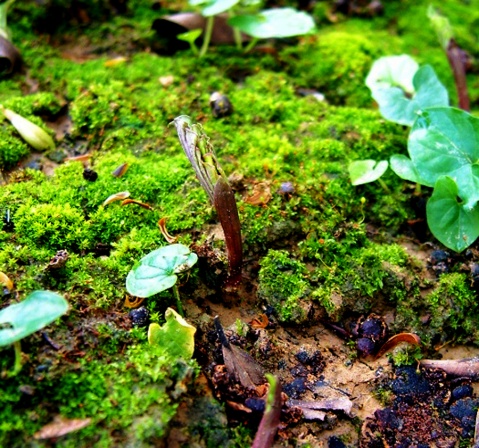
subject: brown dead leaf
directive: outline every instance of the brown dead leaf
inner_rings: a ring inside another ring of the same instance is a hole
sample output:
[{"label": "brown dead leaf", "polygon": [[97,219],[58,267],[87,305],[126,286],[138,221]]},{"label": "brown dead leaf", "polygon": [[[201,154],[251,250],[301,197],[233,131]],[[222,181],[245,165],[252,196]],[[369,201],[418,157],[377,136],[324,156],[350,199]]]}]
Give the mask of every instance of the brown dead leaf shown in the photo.
[{"label": "brown dead leaf", "polygon": [[264,182],[254,185],[252,194],[246,198],[245,197],[245,202],[252,205],[266,205],[270,201],[272,196],[269,184]]},{"label": "brown dead leaf", "polygon": [[267,327],[269,323],[269,321],[268,317],[264,314],[261,314],[257,317],[253,318],[250,324],[253,329],[263,329]]},{"label": "brown dead leaf", "polygon": [[54,418],[53,422],[46,425],[41,429],[34,434],[34,439],[38,440],[42,440],[60,437],[62,436],[81,429],[87,426],[91,423],[91,418],[79,419],[68,419],[59,415]]},{"label": "brown dead leaf", "polygon": [[347,415],[351,417],[353,416],[352,413],[353,402],[349,398],[345,397],[338,397],[340,398],[323,399],[311,401],[301,400],[296,400],[292,399],[287,402],[288,406],[298,407],[303,410],[336,410],[343,411]]},{"label": "brown dead leaf", "polygon": [[148,204],[132,199],[126,199],[122,201],[121,205],[123,206],[129,204],[135,204],[140,206],[148,210],[154,210],[154,208]]},{"label": "brown dead leaf", "polygon": [[423,367],[430,368],[441,369],[449,375],[461,377],[475,377],[479,376],[479,360],[478,356],[473,358],[468,358],[456,360],[421,360],[419,364]]},{"label": "brown dead leaf", "polygon": [[401,333],[392,337],[387,341],[383,345],[377,354],[375,358],[377,359],[379,358],[389,351],[393,349],[399,344],[405,342],[414,345],[420,345],[421,342],[419,337],[412,333]]},{"label": "brown dead leaf", "polygon": [[264,373],[261,367],[250,355],[240,348],[229,343],[229,342],[225,335],[218,317],[217,315],[214,320],[217,333],[222,345],[222,351],[225,365],[229,373],[244,387],[248,389],[256,389],[257,386],[265,383]]}]

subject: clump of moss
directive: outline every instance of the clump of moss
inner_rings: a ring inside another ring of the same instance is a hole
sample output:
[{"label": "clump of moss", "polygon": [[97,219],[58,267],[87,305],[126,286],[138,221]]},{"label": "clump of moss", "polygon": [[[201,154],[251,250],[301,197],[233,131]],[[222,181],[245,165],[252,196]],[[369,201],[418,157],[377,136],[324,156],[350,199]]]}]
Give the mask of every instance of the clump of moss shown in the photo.
[{"label": "clump of moss", "polygon": [[382,47],[374,44],[371,38],[363,35],[337,31],[322,34],[317,37],[306,40],[299,47],[286,49],[283,53],[283,57],[290,61],[290,70],[302,87],[316,89],[325,95],[328,102],[338,105],[338,104],[361,107],[371,105],[372,101],[369,90],[365,86],[364,81],[375,59],[383,55]]},{"label": "clump of moss", "polygon": [[12,131],[4,125],[0,125],[0,170],[8,170],[14,167],[25,157],[30,153],[30,149],[26,143],[24,143],[20,137],[12,135]]},{"label": "clump of moss", "polygon": [[33,205],[27,202],[25,205],[20,206],[15,215],[16,231],[19,242],[32,246],[43,246],[52,250],[58,250],[62,249],[76,251],[86,249],[90,244],[89,226],[80,210],[67,203],[63,205],[45,204]]},{"label": "clump of moss", "polygon": [[281,322],[290,323],[299,323],[304,322],[307,317],[309,305],[305,300],[310,290],[309,284],[306,278],[307,270],[304,264],[292,258],[288,252],[283,250],[270,250],[260,263],[258,296],[264,300],[273,307],[278,318]]},{"label": "clump of moss", "polygon": [[[18,386],[31,383],[29,376],[22,374],[5,384],[0,397],[0,445],[5,446],[19,446],[26,443],[30,437],[52,419],[47,410],[54,408],[57,413],[67,418],[93,418],[93,423],[82,430],[65,436],[62,446],[92,445],[110,447],[121,445],[140,446],[156,444],[166,434],[169,422],[176,413],[178,398],[183,394],[194,377],[198,365],[193,361],[188,363],[172,358],[165,352],[147,344],[137,344],[131,346],[123,356],[116,352],[115,359],[108,363],[103,360],[81,359],[77,363],[67,366],[67,371],[57,372],[51,362],[45,364],[53,367],[42,370],[41,380],[34,383],[35,393],[25,400]],[[17,406],[21,400],[22,406]]]},{"label": "clump of moss", "polygon": [[469,286],[466,274],[460,273],[448,273],[442,275],[433,291],[427,295],[424,301],[427,310],[430,314],[430,318],[426,325],[422,325],[418,328],[423,338],[427,341],[441,344],[451,340],[464,343],[469,342],[479,343],[479,323],[477,298],[476,294]]},{"label": "clump of moss", "polygon": [[383,300],[395,302],[411,294],[417,294],[417,282],[414,275],[409,266],[409,258],[405,250],[397,244],[386,245],[371,243],[362,248],[354,249],[348,254],[342,254],[341,257],[336,257],[334,262],[319,266],[315,274],[317,281],[320,285],[313,293],[312,297],[319,301],[333,320],[339,320],[344,314],[353,312],[363,314],[368,313]]}]

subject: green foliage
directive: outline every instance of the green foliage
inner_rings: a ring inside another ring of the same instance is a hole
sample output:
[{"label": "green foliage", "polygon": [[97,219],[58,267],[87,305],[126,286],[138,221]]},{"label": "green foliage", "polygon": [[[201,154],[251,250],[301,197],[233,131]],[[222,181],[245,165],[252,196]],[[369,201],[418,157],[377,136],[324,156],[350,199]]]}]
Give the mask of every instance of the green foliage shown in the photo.
[{"label": "green foliage", "polygon": [[479,150],[476,143],[479,133],[479,120],[468,113],[454,108],[442,107],[425,109],[416,120],[411,130],[408,143],[409,159],[404,156],[393,156],[390,167],[402,178],[435,188],[433,194],[427,205],[427,217],[429,226],[435,237],[447,247],[460,252],[472,244],[479,235],[478,209],[479,194],[477,188],[479,181],[476,161],[479,157]]},{"label": "green foliage", "polygon": [[0,347],[11,344],[41,329],[49,324],[65,313],[68,308],[68,304],[64,298],[57,294],[49,291],[34,291],[25,299],[17,304],[13,304],[0,310]]},{"label": "green foliage", "polygon": [[386,119],[403,125],[412,126],[419,112],[431,106],[449,106],[448,92],[437,77],[432,67],[427,65],[419,68],[418,64],[408,55],[390,56],[381,58],[375,61],[366,79],[366,84],[371,91],[373,98],[378,102],[381,113]]},{"label": "green foliage", "polygon": [[181,358],[188,361],[192,358],[194,350],[194,335],[197,329],[191,325],[181,316],[171,308],[167,308],[165,315],[166,323],[161,326],[156,323],[150,324],[148,332],[148,340],[151,345],[155,345],[161,347],[164,352],[173,359]]},{"label": "green foliage", "polygon": [[232,17],[229,21],[230,25],[239,29],[240,31],[257,39],[281,38],[304,35],[312,33],[315,29],[314,21],[310,15],[304,12],[298,11],[292,8],[274,8],[276,9],[266,10],[254,15],[239,15]]},{"label": "green foliage", "polygon": [[140,260],[140,264],[129,273],[126,280],[126,288],[131,295],[139,297],[148,297],[170,288],[174,286],[177,280],[177,274],[187,271],[197,262],[198,258],[196,254],[191,252],[188,247],[181,244],[172,244],[151,252]]},{"label": "green foliage", "polygon": [[351,162],[348,167],[349,174],[351,181],[352,185],[356,186],[367,183],[373,182],[378,179],[384,174],[388,167],[388,161],[381,161],[377,162],[373,160],[368,159],[366,160],[360,160]]},{"label": "green foliage", "polygon": [[307,318],[306,305],[304,301],[310,289],[309,284],[306,279],[307,270],[304,264],[292,258],[287,251],[269,250],[267,255],[260,262],[261,268],[259,272],[259,282],[258,295],[269,304],[274,307],[278,319],[283,322],[296,323],[301,323]]},{"label": "green foliage", "polygon": [[67,203],[63,205],[45,204],[32,205],[29,201],[26,204],[19,207],[15,215],[17,235],[21,243],[36,246],[44,246],[52,250],[58,250],[62,249],[76,251],[84,249],[90,246],[89,235],[89,225],[86,221],[81,211]]}]

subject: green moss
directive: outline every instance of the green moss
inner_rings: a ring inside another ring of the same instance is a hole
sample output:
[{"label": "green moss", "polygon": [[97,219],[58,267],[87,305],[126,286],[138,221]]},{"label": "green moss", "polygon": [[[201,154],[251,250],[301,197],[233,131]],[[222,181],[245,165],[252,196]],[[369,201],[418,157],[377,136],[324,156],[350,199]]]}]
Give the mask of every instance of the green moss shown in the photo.
[{"label": "green moss", "polygon": [[283,54],[290,62],[290,70],[297,79],[298,84],[302,87],[315,89],[324,94],[328,102],[335,104],[343,104],[361,107],[368,106],[372,103],[369,90],[364,86],[364,80],[374,60],[382,55],[382,48],[369,37],[362,34],[334,32],[320,33],[317,37],[306,40],[299,47],[286,49]]},{"label": "green moss", "polygon": [[333,263],[329,262],[319,265],[314,275],[316,280],[320,285],[313,293],[312,297],[320,302],[332,320],[338,320],[346,313],[353,312],[363,314],[368,313],[383,300],[396,302],[407,297],[419,295],[418,281],[413,271],[413,265],[406,252],[401,246],[394,244],[389,245],[368,243],[365,247],[351,250],[349,254],[343,254],[335,257]]},{"label": "green moss", "polygon": [[[62,441],[62,446],[78,446],[78,443],[106,447],[122,445],[141,446],[154,444],[165,435],[169,422],[176,412],[178,396],[185,391],[184,384],[190,383],[195,371],[195,362],[186,364],[179,360],[173,360],[159,350],[143,344],[130,347],[124,356],[119,356],[117,351],[113,361],[107,363],[97,360],[80,359],[78,363],[71,365],[69,370],[56,375],[47,373],[42,375],[41,381],[34,383],[35,393],[19,408],[18,403],[22,398],[22,393],[18,391],[18,386],[25,380],[29,382],[28,377],[16,377],[2,392],[0,399],[0,445],[13,447],[24,446],[27,440],[51,419],[44,407],[44,402],[65,418],[92,418],[92,423],[81,431],[69,434]],[[102,334],[107,326],[99,327]]]},{"label": "green moss", "polygon": [[12,135],[12,127],[5,124],[0,124],[0,170],[8,170],[12,168],[20,162],[25,157],[30,153],[29,146],[18,136]]},{"label": "green moss", "polygon": [[305,300],[309,292],[309,284],[305,279],[307,272],[305,265],[293,259],[287,251],[270,250],[266,256],[261,260],[260,264],[258,296],[264,300],[275,309],[275,313],[281,322],[294,323],[302,323],[307,317],[307,305]]},{"label": "green moss", "polygon": [[89,226],[80,210],[67,203],[63,205],[44,204],[34,205],[28,202],[24,205],[20,206],[15,215],[16,229],[19,242],[33,247],[38,246],[43,246],[48,249],[55,250],[65,249],[75,251],[83,250],[90,246],[90,237]]}]

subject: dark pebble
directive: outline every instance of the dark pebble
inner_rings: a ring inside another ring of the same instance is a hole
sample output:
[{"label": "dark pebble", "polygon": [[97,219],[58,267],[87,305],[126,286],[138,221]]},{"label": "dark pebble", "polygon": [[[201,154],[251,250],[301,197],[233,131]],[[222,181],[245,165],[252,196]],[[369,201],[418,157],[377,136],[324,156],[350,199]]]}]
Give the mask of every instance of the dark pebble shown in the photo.
[{"label": "dark pebble", "polygon": [[473,393],[473,389],[471,385],[462,385],[457,387],[452,391],[451,398],[452,401],[456,401],[463,398],[470,397],[471,397]]},{"label": "dark pebble", "polygon": [[290,398],[297,399],[306,391],[306,382],[305,378],[298,378],[293,381],[287,384],[283,387],[283,390]]},{"label": "dark pebble", "polygon": [[345,443],[338,437],[336,436],[332,436],[328,438],[328,448],[346,448],[346,447]]},{"label": "dark pebble", "polygon": [[136,327],[144,327],[148,325],[149,321],[149,314],[148,310],[144,307],[141,307],[130,311],[129,316],[132,322],[132,325]]},{"label": "dark pebble", "polygon": [[255,398],[247,398],[245,401],[245,405],[250,409],[255,412],[264,412],[265,406],[265,402],[263,399]]},{"label": "dark pebble", "polygon": [[83,178],[88,181],[93,182],[97,180],[98,178],[98,173],[91,169],[86,168],[83,172]]}]

